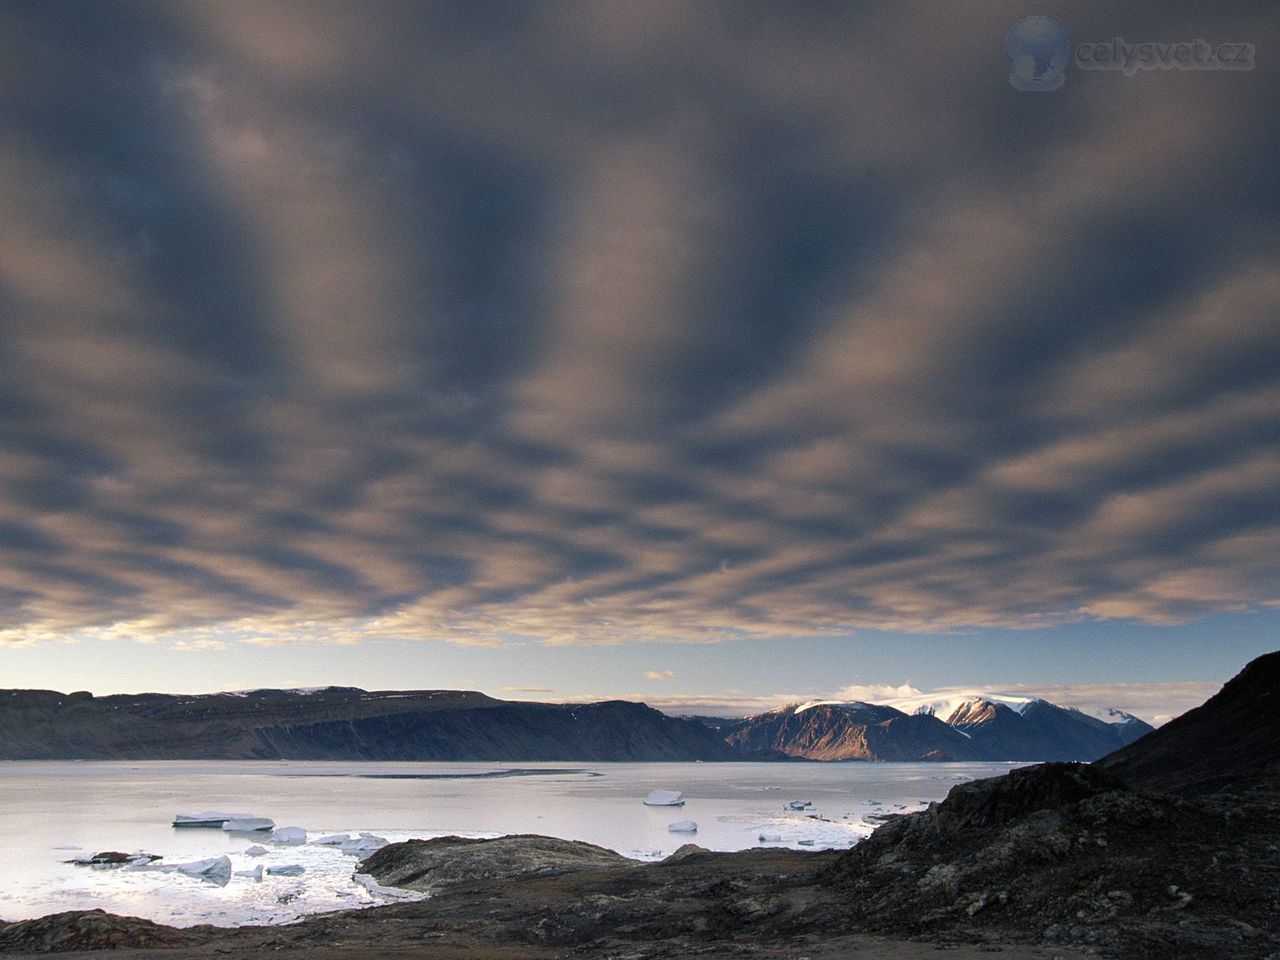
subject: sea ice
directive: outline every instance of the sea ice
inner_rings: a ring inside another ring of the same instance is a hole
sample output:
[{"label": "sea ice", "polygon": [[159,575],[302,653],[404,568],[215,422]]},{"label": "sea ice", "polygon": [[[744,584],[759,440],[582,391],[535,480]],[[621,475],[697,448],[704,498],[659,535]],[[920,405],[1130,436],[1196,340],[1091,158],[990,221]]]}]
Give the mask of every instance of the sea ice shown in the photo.
[{"label": "sea ice", "polygon": [[266,848],[255,844],[244,851],[245,855],[256,857],[265,855],[269,852]]},{"label": "sea ice", "polygon": [[333,834],[323,836],[311,841],[313,845],[328,846],[340,846],[347,842],[351,839],[349,834],[345,833]]},{"label": "sea ice", "polygon": [[371,833],[362,833],[356,838],[348,840],[341,844],[340,848],[343,853],[362,856],[372,853],[388,845],[389,841],[385,838]]},{"label": "sea ice", "polygon": [[683,806],[685,801],[681,792],[673,790],[659,788],[651,791],[645,798],[643,804],[653,806]]},{"label": "sea ice", "polygon": [[194,814],[177,813],[172,822],[173,827],[207,827],[220,828],[226,821],[252,818],[252,814],[240,813],[227,813],[216,811],[205,811]]},{"label": "sea ice", "polygon": [[239,817],[226,820],[222,825],[223,830],[229,832],[247,832],[270,831],[275,827],[274,821],[268,818],[250,817]]},{"label": "sea ice", "polygon": [[357,873],[353,875],[354,881],[374,896],[390,899],[417,899],[423,897],[419,892],[381,885],[372,875]]},{"label": "sea ice", "polygon": [[232,865],[229,857],[224,855],[217,858],[210,858],[177,865],[176,870],[186,875],[205,879],[225,885],[230,879],[232,871]]},{"label": "sea ice", "polygon": [[280,844],[302,844],[306,842],[307,836],[305,829],[295,826],[288,826],[273,830],[268,838],[269,842]]},{"label": "sea ice", "polygon": [[305,873],[305,867],[299,864],[283,864],[285,865],[271,866],[266,868],[267,875],[284,876],[297,876]]},{"label": "sea ice", "polygon": [[684,833],[690,833],[697,832],[698,827],[696,822],[688,820],[678,821],[669,824],[667,828],[669,832]]}]

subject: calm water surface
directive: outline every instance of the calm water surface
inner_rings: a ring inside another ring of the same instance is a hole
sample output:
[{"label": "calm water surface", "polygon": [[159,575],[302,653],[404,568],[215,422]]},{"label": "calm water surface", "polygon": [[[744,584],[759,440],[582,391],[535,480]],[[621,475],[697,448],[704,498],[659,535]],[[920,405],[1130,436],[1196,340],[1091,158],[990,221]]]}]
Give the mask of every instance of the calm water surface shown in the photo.
[{"label": "calm water surface", "polygon": [[[352,879],[357,859],[326,846],[271,846],[268,855],[255,859],[243,853],[256,839],[205,829],[172,829],[173,814],[213,809],[271,817],[280,826],[301,826],[312,840],[326,833],[370,831],[392,840],[453,834],[472,836],[536,833],[596,843],[637,859],[658,859],[688,841],[721,851],[758,846],[761,832],[780,836],[780,844],[801,849],[847,848],[871,831],[865,816],[912,809],[941,798],[959,781],[1005,773],[1012,764],[722,763],[624,764],[444,764],[260,762],[0,762],[0,919],[13,920],[65,910],[97,907],[178,925],[288,922],[308,913],[383,903]],[[180,875],[121,868],[85,868],[62,862],[72,857],[104,850],[147,851],[175,864],[228,854],[236,871],[263,865],[302,864],[307,871],[299,877],[235,878],[225,886]],[[684,808],[647,808],[640,800],[656,786],[684,791]],[[684,818],[698,822],[697,835],[668,833],[667,824]],[[791,799],[814,802],[806,813],[783,809]]]}]

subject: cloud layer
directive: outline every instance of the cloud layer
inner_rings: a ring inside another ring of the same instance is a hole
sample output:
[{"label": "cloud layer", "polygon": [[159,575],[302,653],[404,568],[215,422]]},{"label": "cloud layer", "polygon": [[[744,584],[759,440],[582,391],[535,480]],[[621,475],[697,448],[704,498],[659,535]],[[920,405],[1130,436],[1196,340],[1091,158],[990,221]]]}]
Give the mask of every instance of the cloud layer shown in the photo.
[{"label": "cloud layer", "polygon": [[[999,43],[1017,13],[1000,2],[967,6],[964,17],[924,1],[871,10],[780,3],[252,4],[227,0],[199,5],[10,3],[0,17],[0,642],[23,643],[87,634],[133,636],[201,650],[222,642],[353,642],[366,635],[479,644],[689,642],[886,629],[1028,628],[1093,617],[1163,623],[1280,603],[1280,261],[1277,257],[1276,74],[1264,56],[1253,73],[1076,74],[1054,95],[1018,94],[1005,81]],[[1081,2],[1062,15],[1073,36],[1247,41],[1274,50],[1277,24],[1239,8],[1167,5],[1143,19]]]}]

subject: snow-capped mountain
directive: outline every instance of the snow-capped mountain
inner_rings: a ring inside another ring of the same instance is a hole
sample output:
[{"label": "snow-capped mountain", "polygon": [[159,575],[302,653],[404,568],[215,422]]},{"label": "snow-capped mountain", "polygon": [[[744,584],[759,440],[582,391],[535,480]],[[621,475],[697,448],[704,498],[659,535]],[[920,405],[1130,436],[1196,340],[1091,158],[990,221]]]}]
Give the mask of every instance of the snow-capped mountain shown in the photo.
[{"label": "snow-capped mountain", "polygon": [[883,704],[862,702],[816,701],[793,705],[744,719],[720,728],[728,743],[741,751],[758,756],[781,755],[818,760],[886,760],[995,761],[1094,760],[1130,743],[1152,730],[1144,721],[1120,711],[1109,711],[1105,720],[1074,709],[1061,707],[1040,699],[980,695],[938,699],[916,697]]}]

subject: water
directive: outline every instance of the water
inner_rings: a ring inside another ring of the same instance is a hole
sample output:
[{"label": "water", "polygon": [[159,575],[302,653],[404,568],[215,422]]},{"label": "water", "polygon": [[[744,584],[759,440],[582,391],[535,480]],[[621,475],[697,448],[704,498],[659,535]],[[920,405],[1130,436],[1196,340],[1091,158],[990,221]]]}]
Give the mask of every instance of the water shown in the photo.
[{"label": "water", "polygon": [[[915,809],[941,797],[958,781],[1006,773],[1011,764],[721,763],[524,765],[270,762],[0,762],[0,919],[16,920],[65,910],[99,908],[176,925],[290,922],[306,914],[386,902],[352,880],[357,859],[327,846],[271,846],[267,855],[254,859],[243,852],[260,838],[230,835],[219,830],[171,828],[173,814],[210,809],[250,813],[308,829],[310,841],[329,833],[371,831],[392,841],[452,834],[475,837],[536,833],[596,843],[637,859],[659,859],[689,841],[720,851],[758,846],[760,833],[778,834],[782,845],[803,849],[848,848],[874,827],[863,817]],[[301,863],[307,871],[300,877],[234,878],[225,886],[182,875],[132,869],[73,866],[64,860],[105,850],[158,853],[168,865],[228,854],[235,869]],[[681,808],[646,808],[640,800],[656,786],[683,790],[687,803]],[[695,835],[668,833],[667,824],[686,819],[698,822]],[[813,801],[805,812],[784,809],[790,800]]]}]

